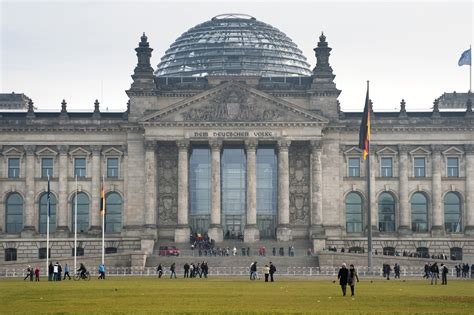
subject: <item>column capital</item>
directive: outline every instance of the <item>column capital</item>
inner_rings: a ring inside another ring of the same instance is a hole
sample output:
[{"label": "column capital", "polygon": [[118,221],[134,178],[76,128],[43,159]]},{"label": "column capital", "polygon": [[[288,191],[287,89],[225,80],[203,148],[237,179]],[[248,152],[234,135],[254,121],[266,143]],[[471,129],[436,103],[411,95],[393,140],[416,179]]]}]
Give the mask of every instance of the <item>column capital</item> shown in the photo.
[{"label": "column capital", "polygon": [[152,140],[145,140],[144,144],[145,146],[146,151],[152,151],[156,150],[157,145],[156,141]]},{"label": "column capital", "polygon": [[408,152],[410,148],[410,146],[408,145],[400,144],[399,143],[398,148],[399,153],[408,153]]},{"label": "column capital", "polygon": [[90,148],[92,152],[93,155],[100,155],[102,147],[101,145],[91,145]]},{"label": "column capital", "polygon": [[222,141],[220,140],[210,140],[209,143],[210,146],[212,151],[220,151],[222,146]]},{"label": "column capital", "polygon": [[465,144],[464,146],[464,150],[466,154],[474,154],[474,144]]},{"label": "column capital", "polygon": [[57,147],[59,151],[59,153],[63,155],[67,155],[69,150],[69,146],[67,145],[58,145]]},{"label": "column capital", "polygon": [[32,155],[34,154],[36,150],[36,146],[34,145],[25,145],[24,147],[27,155]]},{"label": "column capital", "polygon": [[245,143],[245,149],[248,151],[255,151],[258,145],[258,140],[250,139],[252,140],[245,140],[244,145]]},{"label": "column capital", "polygon": [[189,140],[181,139],[183,140],[177,140],[176,143],[177,146],[179,151],[187,151],[189,148],[190,143]]},{"label": "column capital", "polygon": [[322,140],[311,140],[310,143],[311,150],[314,152],[317,151],[321,151],[322,149]]},{"label": "column capital", "polygon": [[291,141],[286,139],[279,139],[277,142],[277,147],[278,151],[282,152],[285,151],[287,152],[289,148],[290,144],[291,146]]},{"label": "column capital", "polygon": [[441,153],[442,149],[443,151],[443,146],[441,145],[432,145],[430,146],[432,153]]}]

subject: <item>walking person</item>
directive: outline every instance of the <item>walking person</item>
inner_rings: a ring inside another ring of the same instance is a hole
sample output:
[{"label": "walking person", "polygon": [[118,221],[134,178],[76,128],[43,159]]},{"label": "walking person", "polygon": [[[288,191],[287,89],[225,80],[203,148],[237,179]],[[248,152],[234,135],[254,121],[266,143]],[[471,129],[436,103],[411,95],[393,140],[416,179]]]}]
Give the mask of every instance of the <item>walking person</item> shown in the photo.
[{"label": "walking person", "polygon": [[203,275],[204,275],[204,278],[207,278],[208,272],[209,274],[208,263],[205,261],[204,261],[201,266]]},{"label": "walking person", "polygon": [[59,268],[59,264],[60,263],[56,262],[53,267],[53,281],[58,281]]},{"label": "walking person", "polygon": [[268,282],[270,270],[270,267],[267,265],[265,265],[263,269],[264,276],[265,280],[265,282]]},{"label": "walking person", "polygon": [[161,264],[159,264],[157,268],[157,273],[159,278],[161,278],[163,274],[163,269]]},{"label": "walking person", "polygon": [[359,282],[359,279],[358,274],[353,264],[351,264],[349,270],[348,284],[350,285],[351,291],[351,296],[354,296],[355,294],[355,285],[356,281]]},{"label": "walking person", "polygon": [[61,281],[62,277],[61,279],[62,271],[62,267],[60,263],[58,263],[58,277],[57,281]]},{"label": "walking person", "polygon": [[448,268],[443,264],[441,264],[442,283],[442,285],[447,285],[447,280]]},{"label": "walking person", "polygon": [[170,267],[170,273],[171,271],[170,279],[174,278],[173,277],[173,275],[176,280],[177,276],[176,278],[175,265],[175,263],[171,263],[173,264]]},{"label": "walking person", "polygon": [[401,279],[400,278],[400,265],[397,263],[395,263],[394,268],[395,278]]},{"label": "walking person", "polygon": [[270,268],[269,272],[270,276],[270,281],[273,282],[274,282],[274,273],[276,272],[276,268],[275,266],[272,262],[268,263],[270,264],[269,268]]},{"label": "walking person", "polygon": [[35,274],[35,281],[38,282],[40,281],[40,269],[37,265],[34,272]]},{"label": "walking person", "polygon": [[29,265],[26,270],[26,274],[24,278],[24,282],[28,277],[30,277],[31,270],[31,266]]},{"label": "walking person", "polygon": [[63,280],[64,280],[66,279],[66,275],[70,281],[71,280],[70,273],[69,275],[70,270],[68,264],[65,264],[64,271],[64,276]]},{"label": "walking person", "polygon": [[183,267],[184,269],[184,278],[189,278],[189,273],[190,265],[186,262]]},{"label": "walking person", "polygon": [[105,279],[105,265],[102,263],[100,263],[98,267],[99,276],[98,279],[106,280]]},{"label": "walking person", "polygon": [[431,266],[430,270],[431,278],[431,285],[433,285],[433,281],[436,286],[437,284],[437,280],[439,277],[439,269],[436,262]]},{"label": "walking person", "polygon": [[341,268],[339,269],[338,276],[339,283],[341,287],[343,295],[344,296],[346,296],[346,289],[348,282],[349,272],[347,268],[345,263],[343,263]]},{"label": "walking person", "polygon": [[257,276],[257,263],[256,261],[252,263],[250,267],[250,280],[256,280]]},{"label": "walking person", "polygon": [[53,262],[50,262],[48,268],[48,281],[52,281],[54,273],[54,267],[52,263]]}]

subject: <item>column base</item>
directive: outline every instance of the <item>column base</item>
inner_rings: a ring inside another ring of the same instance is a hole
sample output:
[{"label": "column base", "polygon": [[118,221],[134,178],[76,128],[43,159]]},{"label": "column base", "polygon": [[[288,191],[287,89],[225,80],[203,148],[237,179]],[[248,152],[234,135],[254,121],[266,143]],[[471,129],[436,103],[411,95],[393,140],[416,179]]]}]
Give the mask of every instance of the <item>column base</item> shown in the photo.
[{"label": "column base", "polygon": [[292,230],[286,225],[282,225],[277,228],[277,240],[280,241],[284,242],[291,241],[292,239]]},{"label": "column base", "polygon": [[216,242],[222,242],[223,240],[223,230],[221,225],[211,225],[207,233],[210,239],[212,239]]},{"label": "column base", "polygon": [[432,236],[441,237],[439,236],[444,236],[445,234],[445,232],[443,226],[432,226],[431,232]]},{"label": "column base", "polygon": [[470,225],[468,226],[466,226],[464,231],[465,235],[472,236],[474,236],[474,226]]},{"label": "column base", "polygon": [[312,238],[313,239],[318,237],[325,236],[325,230],[323,226],[319,224],[317,225],[312,225],[310,231],[310,238]]},{"label": "column base", "polygon": [[25,237],[34,237],[36,233],[35,227],[33,226],[24,226],[24,227],[20,234],[22,238]]},{"label": "column base", "polygon": [[100,226],[90,226],[89,231],[88,229],[88,234],[93,235],[97,235],[102,234],[102,227]]},{"label": "column base", "polygon": [[55,235],[56,237],[63,238],[69,237],[70,231],[68,226],[59,226],[56,228]]},{"label": "column base", "polygon": [[142,239],[141,242],[141,252],[142,250],[145,254],[149,255],[153,254],[154,249],[155,241],[154,239]]},{"label": "column base", "polygon": [[256,225],[246,225],[244,229],[244,242],[247,243],[252,243],[256,242],[260,240],[259,235],[259,231]]},{"label": "column base", "polygon": [[188,243],[190,240],[190,230],[189,226],[179,226],[175,229],[174,238],[174,242],[179,243]]},{"label": "column base", "polygon": [[398,232],[399,236],[408,236],[412,235],[412,231],[411,230],[408,226],[401,226],[398,228]]}]

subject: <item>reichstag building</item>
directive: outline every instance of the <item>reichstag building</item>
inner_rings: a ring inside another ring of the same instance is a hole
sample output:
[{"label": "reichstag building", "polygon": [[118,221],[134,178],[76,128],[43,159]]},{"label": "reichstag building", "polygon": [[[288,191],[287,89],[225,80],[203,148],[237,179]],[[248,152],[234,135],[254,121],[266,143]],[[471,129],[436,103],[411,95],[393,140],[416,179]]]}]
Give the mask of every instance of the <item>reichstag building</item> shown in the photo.
[{"label": "reichstag building", "polygon": [[[373,188],[368,196],[365,162],[358,147],[358,134],[362,112],[343,112],[338,101],[341,90],[337,89],[330,63],[331,48],[323,33],[314,47],[316,66],[312,67],[294,42],[276,28],[247,15],[228,14],[215,17],[188,30],[173,42],[155,69],[151,64],[152,49],[144,33],[136,49],[137,64],[132,75],[133,82],[127,92],[129,100],[126,112],[103,112],[97,100],[91,112],[70,112],[64,100],[56,113],[36,111],[33,102],[21,94],[3,94],[0,124],[0,261],[42,257],[45,253],[47,175],[51,176],[52,214],[50,225],[52,257],[72,255],[74,229],[74,207],[77,201],[77,223],[80,253],[89,255],[101,253],[100,186],[105,174],[106,205],[106,245],[108,253],[140,250],[151,254],[156,241],[188,242],[192,232],[206,233],[218,243],[228,237],[241,237],[248,243],[269,239],[281,241],[307,240],[312,242],[315,251],[331,246],[367,250],[367,225],[372,224],[374,232],[374,249],[387,252],[402,251],[458,256],[474,255],[474,118],[469,94],[459,93],[453,97],[464,100],[458,110],[447,110],[452,94],[435,99],[432,112],[415,112],[407,110],[403,99],[397,112],[374,112],[372,125],[371,180]],[[372,221],[367,223],[368,203],[372,207]]]}]

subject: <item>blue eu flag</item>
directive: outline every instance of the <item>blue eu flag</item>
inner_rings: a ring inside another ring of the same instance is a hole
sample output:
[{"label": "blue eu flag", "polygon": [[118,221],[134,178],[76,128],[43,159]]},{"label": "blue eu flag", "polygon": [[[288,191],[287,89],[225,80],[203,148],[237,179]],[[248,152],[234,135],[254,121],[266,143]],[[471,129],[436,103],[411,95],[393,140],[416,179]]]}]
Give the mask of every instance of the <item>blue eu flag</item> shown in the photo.
[{"label": "blue eu flag", "polygon": [[459,67],[460,66],[465,65],[472,65],[471,60],[471,48],[463,52],[458,62]]}]

